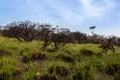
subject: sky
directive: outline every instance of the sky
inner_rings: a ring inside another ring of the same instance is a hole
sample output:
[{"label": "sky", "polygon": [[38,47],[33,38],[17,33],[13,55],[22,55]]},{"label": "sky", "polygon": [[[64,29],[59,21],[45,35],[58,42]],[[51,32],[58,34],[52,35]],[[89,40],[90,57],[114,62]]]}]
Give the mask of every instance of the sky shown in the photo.
[{"label": "sky", "polygon": [[89,27],[94,26],[96,26],[94,33],[98,34],[99,35],[112,35],[119,36],[120,38],[120,0],[0,0],[0,25],[5,25],[14,21],[22,21],[29,20],[35,22],[44,23],[48,23],[54,25],[60,25],[58,26],[64,28],[68,28],[72,31],[78,31],[89,34],[91,33],[89,29]]}]

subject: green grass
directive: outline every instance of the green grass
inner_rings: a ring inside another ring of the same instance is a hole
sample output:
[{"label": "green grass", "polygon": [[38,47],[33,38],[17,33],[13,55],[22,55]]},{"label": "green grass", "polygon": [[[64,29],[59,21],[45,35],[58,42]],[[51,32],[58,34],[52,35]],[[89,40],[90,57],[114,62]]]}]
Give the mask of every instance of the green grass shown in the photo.
[{"label": "green grass", "polygon": [[3,80],[8,80],[13,79],[11,78],[19,72],[19,69],[18,64],[20,64],[16,61],[17,60],[12,57],[5,57],[5,56],[1,58],[0,61],[0,79]]},{"label": "green grass", "polygon": [[[118,78],[120,71],[120,49],[119,47],[115,47],[116,50],[114,54],[113,55],[112,51],[108,51],[107,53],[103,53],[102,49],[98,48],[99,45],[91,44],[68,44],[62,48],[57,51],[54,51],[50,52],[49,49],[52,49],[51,45],[48,46],[47,50],[43,51],[41,50],[42,44],[42,42],[40,41],[24,42],[20,42],[15,39],[11,38],[0,37],[0,80],[35,80],[35,75],[37,72],[39,73],[38,78],[40,80],[54,79],[56,78],[58,80],[91,80],[109,80],[113,78],[116,79]],[[36,53],[44,54],[46,58],[42,59],[37,59],[39,58]],[[34,54],[35,54],[34,59],[36,60],[31,60],[31,58],[33,55]],[[89,55],[88,51],[92,52],[92,55]],[[23,61],[24,59],[27,61],[26,63]],[[84,56],[84,51],[87,54],[85,55]],[[100,56],[97,55],[100,54]]]}]

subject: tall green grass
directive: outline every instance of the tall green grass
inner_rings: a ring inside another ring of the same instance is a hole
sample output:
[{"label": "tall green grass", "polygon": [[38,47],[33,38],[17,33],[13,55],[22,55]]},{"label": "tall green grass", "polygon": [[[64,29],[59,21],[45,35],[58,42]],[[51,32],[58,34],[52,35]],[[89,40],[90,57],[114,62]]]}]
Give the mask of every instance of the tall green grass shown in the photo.
[{"label": "tall green grass", "polygon": [[9,56],[5,57],[5,56],[1,58],[0,59],[0,80],[11,80],[13,76],[18,74],[19,70],[19,66],[18,68],[19,63],[20,62],[18,62],[12,57],[7,57]]},{"label": "tall green grass", "polygon": [[[116,51],[114,54],[109,49],[108,53],[104,53],[103,54],[102,49],[98,48],[99,45],[93,44],[68,44],[62,48],[56,51],[54,51],[54,50],[50,52],[49,49],[52,49],[52,46],[50,44],[47,48],[46,51],[41,51],[42,43],[41,41],[23,42],[19,42],[18,40],[11,38],[0,37],[0,80],[6,80],[15,79],[13,78],[17,75],[21,75],[20,78],[20,80],[32,80],[36,79],[34,77],[37,71],[38,72],[40,73],[39,78],[41,80],[41,79],[45,80],[48,79],[67,80],[67,79],[72,80],[97,80],[100,76],[102,80],[109,80],[109,77],[107,76],[110,76],[115,79],[116,79],[116,76],[119,76],[120,70],[120,49],[119,47],[115,47]],[[38,53],[45,54],[46,58],[43,59],[45,60],[38,59],[37,54],[34,61],[31,58],[33,54],[35,54]],[[21,65],[23,64],[27,65],[27,69],[21,73],[20,68],[19,66]],[[23,62],[23,58],[24,59],[29,62],[25,63]],[[92,55],[89,55],[89,52],[91,52]],[[9,54],[11,55],[6,55]],[[99,54],[101,55],[96,55]]]}]

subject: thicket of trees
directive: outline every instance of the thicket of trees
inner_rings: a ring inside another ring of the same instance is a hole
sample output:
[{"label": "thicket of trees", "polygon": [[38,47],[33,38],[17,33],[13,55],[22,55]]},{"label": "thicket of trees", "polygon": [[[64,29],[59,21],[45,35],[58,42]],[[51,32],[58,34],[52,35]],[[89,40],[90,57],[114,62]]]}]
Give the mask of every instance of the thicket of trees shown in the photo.
[{"label": "thicket of trees", "polygon": [[58,49],[59,47],[59,45],[65,45],[69,43],[77,44],[86,43],[102,44],[109,43],[113,45],[120,46],[120,38],[115,36],[113,36],[105,37],[100,35],[94,34],[91,36],[84,33],[78,32],[80,31],[72,32],[71,33],[70,29],[64,28],[59,28],[58,26],[54,27],[52,25],[48,24],[42,24],[29,21],[22,21],[18,22],[15,22],[8,24],[4,26],[0,26],[1,29],[0,32],[1,35],[7,37],[15,38],[20,41],[27,41],[25,42],[36,40],[42,40],[44,42],[43,47],[44,50],[48,45],[52,43],[53,44],[55,49]]}]

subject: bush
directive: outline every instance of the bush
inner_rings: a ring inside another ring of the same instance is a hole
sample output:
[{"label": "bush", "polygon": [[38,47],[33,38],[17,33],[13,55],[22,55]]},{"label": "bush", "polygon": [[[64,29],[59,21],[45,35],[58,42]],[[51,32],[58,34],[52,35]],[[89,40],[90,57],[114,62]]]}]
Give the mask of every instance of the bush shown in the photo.
[{"label": "bush", "polygon": [[79,52],[84,56],[91,56],[95,54],[93,51],[86,49],[84,49]]},{"label": "bush", "polygon": [[73,77],[73,80],[83,80],[83,76],[82,76],[81,72],[77,72],[79,73],[75,73],[72,77]]},{"label": "bush", "polygon": [[48,74],[44,74],[46,75],[42,75],[39,80],[57,80],[56,76],[55,76]]},{"label": "bush", "polygon": [[105,69],[105,73],[106,73],[110,75],[114,75],[116,73],[120,72],[120,64],[110,64],[106,66]]},{"label": "bush", "polygon": [[22,62],[23,61],[25,63],[29,62],[31,60],[29,56],[25,55],[24,54]]},{"label": "bush", "polygon": [[26,70],[26,71],[22,77],[22,79],[20,80],[36,80],[34,77],[37,70],[36,66],[34,65],[32,64],[34,63],[29,62],[28,65],[27,69]]},{"label": "bush", "polygon": [[94,70],[92,66],[88,65],[89,64],[85,62],[83,63],[76,63],[74,67],[73,68],[73,75],[72,76],[73,80],[94,80]]},{"label": "bush", "polygon": [[0,49],[0,56],[9,55],[11,55],[11,52],[8,51],[3,49]]},{"label": "bush", "polygon": [[75,71],[73,75],[73,80],[94,80],[94,78],[90,71],[90,67],[88,66],[86,66],[82,69],[76,69],[79,71]]},{"label": "bush", "polygon": [[102,72],[113,76],[114,75],[117,73],[120,73],[120,54],[111,54],[107,55],[104,55],[101,60],[101,64],[103,66],[101,68]]},{"label": "bush", "polygon": [[27,62],[31,61],[40,60],[46,59],[46,55],[43,53],[35,52],[37,53],[28,54],[23,56],[23,62],[27,63]]},{"label": "bush", "polygon": [[80,63],[83,59],[81,58],[85,58],[79,53],[75,53],[73,56],[74,62],[79,61]]},{"label": "bush", "polygon": [[42,60],[46,58],[46,55],[43,53],[35,52],[37,53],[32,53],[31,59],[32,61],[37,60]]},{"label": "bush", "polygon": [[96,54],[96,57],[97,55],[100,59],[103,55],[103,54],[99,52],[99,53]]},{"label": "bush", "polygon": [[69,71],[66,64],[62,62],[56,62],[52,64],[48,67],[48,73],[53,75],[60,76],[67,76],[69,73]]},{"label": "bush", "polygon": [[113,78],[113,80],[120,80],[120,73],[116,73]]},{"label": "bush", "polygon": [[25,42],[30,41],[32,41],[36,39],[36,37],[38,37],[40,33],[39,34],[38,24],[35,23],[27,20],[25,21],[15,22],[8,24],[5,26],[4,25],[4,29],[3,29],[1,34],[6,37],[16,38],[17,40],[22,41],[27,41]]},{"label": "bush", "polygon": [[[8,57],[4,57],[2,58],[0,64],[1,62],[0,67],[0,80],[9,80],[20,72],[18,66],[18,62],[13,59],[14,58]],[[14,66],[13,67],[13,65],[14,65]]]},{"label": "bush", "polygon": [[60,59],[66,62],[70,62],[74,63],[74,61],[73,57],[68,54],[59,54],[55,56],[55,59]]},{"label": "bush", "polygon": [[56,52],[58,50],[54,49],[48,49],[45,51],[50,52]]}]

